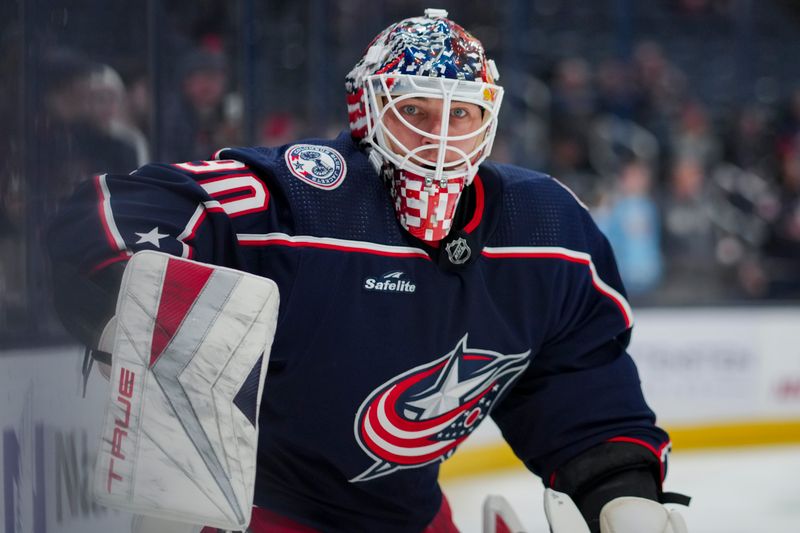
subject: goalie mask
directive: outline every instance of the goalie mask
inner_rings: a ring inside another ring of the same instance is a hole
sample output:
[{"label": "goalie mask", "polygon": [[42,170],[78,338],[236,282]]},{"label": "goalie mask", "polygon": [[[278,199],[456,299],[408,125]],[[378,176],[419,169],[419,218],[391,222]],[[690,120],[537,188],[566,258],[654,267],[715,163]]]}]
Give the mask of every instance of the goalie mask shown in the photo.
[{"label": "goalie mask", "polygon": [[494,62],[487,59],[481,43],[460,26],[448,19],[446,11],[427,9],[424,17],[405,19],[387,28],[374,39],[364,56],[346,77],[351,134],[369,147],[370,161],[387,182],[400,224],[415,237],[428,241],[439,241],[449,233],[459,198],[464,188],[471,183],[481,162],[489,155],[496,132],[498,114],[502,98],[502,88],[493,82],[498,76]]}]

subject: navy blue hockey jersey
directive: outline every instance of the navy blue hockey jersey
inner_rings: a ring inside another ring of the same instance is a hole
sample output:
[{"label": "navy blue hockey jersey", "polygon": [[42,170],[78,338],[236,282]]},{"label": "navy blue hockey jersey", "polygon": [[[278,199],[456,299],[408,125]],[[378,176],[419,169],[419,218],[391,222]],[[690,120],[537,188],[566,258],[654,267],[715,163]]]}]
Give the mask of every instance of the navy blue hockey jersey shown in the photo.
[{"label": "navy blue hockey jersey", "polygon": [[345,132],[334,140],[310,140],[278,148],[222,149],[213,161],[147,165],[128,175],[101,175],[84,185],[62,210],[49,236],[54,262],[94,273],[138,250],[151,249],[255,273],[275,280],[280,290],[280,312],[262,406],[255,504],[324,531],[420,531],[435,516],[442,498],[437,481],[439,467],[487,416],[492,416],[517,455],[547,483],[560,464],[596,444],[614,439],[641,444],[660,457],[667,446],[667,435],[654,425],[654,416],[643,399],[635,366],[625,350],[633,320],[609,245],[578,201],[552,178],[512,166],[484,163],[468,193],[469,210],[461,226],[436,248],[414,239],[397,223],[389,194],[364,154]]}]

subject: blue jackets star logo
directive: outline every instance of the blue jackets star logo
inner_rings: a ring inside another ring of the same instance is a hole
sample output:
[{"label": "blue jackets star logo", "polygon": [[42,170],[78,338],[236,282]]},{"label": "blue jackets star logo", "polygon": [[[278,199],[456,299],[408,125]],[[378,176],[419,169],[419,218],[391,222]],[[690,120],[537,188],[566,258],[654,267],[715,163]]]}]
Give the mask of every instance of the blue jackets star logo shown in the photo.
[{"label": "blue jackets star logo", "polygon": [[161,234],[158,227],[156,226],[148,232],[134,232],[139,238],[135,244],[141,244],[145,243],[153,245],[156,248],[160,248],[160,240],[168,236],[168,234]]},{"label": "blue jackets star logo", "polygon": [[355,418],[355,435],[362,449],[376,461],[370,467],[350,481],[364,481],[390,474],[400,469],[419,467],[448,458],[489,413],[494,402],[517,376],[528,367],[530,350],[522,353],[509,355],[468,347],[466,334],[450,352],[434,361],[410,370],[388,381],[372,392],[362,404]]}]

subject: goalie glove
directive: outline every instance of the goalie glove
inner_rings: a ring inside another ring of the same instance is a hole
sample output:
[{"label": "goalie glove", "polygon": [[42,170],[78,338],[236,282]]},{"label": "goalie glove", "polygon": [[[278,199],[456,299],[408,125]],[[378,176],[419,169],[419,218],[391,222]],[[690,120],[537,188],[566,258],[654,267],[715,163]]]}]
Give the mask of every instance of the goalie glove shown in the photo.
[{"label": "goalie glove", "polygon": [[[682,516],[676,510],[669,510],[655,501],[637,497],[619,497],[605,504],[600,513],[600,533],[689,533],[686,524]],[[589,528],[580,512],[568,495],[546,488],[544,498],[544,508],[552,533],[589,533]]]},{"label": "goalie glove", "polygon": [[278,314],[278,289],[273,281],[235,270],[207,265],[147,250],[134,255],[125,269],[116,306],[116,329],[113,341],[110,398],[95,469],[94,492],[98,501],[107,506],[179,522],[208,525],[231,530],[243,530],[250,521],[254,490],[258,431],[258,410]]}]

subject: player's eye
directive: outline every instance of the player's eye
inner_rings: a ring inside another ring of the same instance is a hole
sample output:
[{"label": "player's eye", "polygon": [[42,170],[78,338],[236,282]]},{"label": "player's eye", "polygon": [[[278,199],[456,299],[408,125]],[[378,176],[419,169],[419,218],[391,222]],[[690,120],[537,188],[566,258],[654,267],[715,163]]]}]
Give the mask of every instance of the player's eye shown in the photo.
[{"label": "player's eye", "polygon": [[414,116],[418,114],[419,114],[419,110],[417,106],[412,104],[406,104],[401,107],[401,110],[403,114],[410,116]]},{"label": "player's eye", "polygon": [[456,118],[466,118],[469,114],[468,110],[464,108],[460,107],[456,107],[451,110],[451,115]]}]

